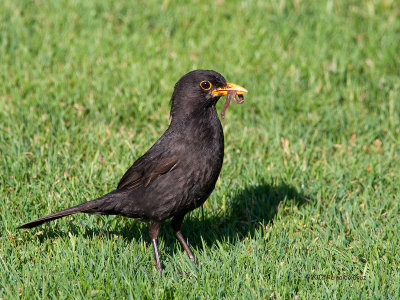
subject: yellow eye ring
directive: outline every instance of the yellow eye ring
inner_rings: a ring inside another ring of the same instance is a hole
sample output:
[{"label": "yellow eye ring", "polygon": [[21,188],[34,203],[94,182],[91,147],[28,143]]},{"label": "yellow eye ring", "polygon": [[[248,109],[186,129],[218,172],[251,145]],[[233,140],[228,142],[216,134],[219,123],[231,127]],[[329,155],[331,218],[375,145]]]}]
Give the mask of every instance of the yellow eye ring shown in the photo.
[{"label": "yellow eye ring", "polygon": [[209,81],[202,81],[201,83],[200,81],[200,86],[202,89],[207,91],[211,89],[212,85]]}]

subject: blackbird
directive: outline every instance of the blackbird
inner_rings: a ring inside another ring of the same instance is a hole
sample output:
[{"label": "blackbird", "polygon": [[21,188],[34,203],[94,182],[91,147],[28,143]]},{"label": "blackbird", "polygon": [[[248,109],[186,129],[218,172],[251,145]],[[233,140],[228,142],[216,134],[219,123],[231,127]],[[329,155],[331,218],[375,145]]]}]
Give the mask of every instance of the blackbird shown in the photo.
[{"label": "blackbird", "polygon": [[228,83],[222,75],[214,71],[208,70],[195,70],[184,75],[175,85],[171,100],[170,124],[167,130],[145,154],[135,161],[122,177],[116,189],[101,197],[51,214],[32,221],[17,228],[33,228],[46,222],[79,212],[98,215],[119,215],[131,218],[141,218],[150,222],[149,233],[154,249],[157,269],[162,274],[162,268],[159,256],[157,241],[161,223],[166,220],[172,218],[171,224],[177,238],[188,255],[190,260],[194,262],[194,256],[180,231],[184,216],[189,212],[202,205],[213,190],[222,167],[224,152],[224,139],[223,130],[216,109],[216,102],[224,95],[235,93],[242,99],[247,90],[239,85]]}]

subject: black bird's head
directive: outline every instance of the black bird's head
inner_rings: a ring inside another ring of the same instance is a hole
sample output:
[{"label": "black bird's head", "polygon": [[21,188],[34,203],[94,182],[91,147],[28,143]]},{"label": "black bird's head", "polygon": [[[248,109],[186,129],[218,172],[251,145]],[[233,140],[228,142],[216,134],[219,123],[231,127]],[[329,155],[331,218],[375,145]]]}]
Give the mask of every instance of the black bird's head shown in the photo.
[{"label": "black bird's head", "polygon": [[234,91],[239,95],[247,93],[247,90],[237,84],[228,83],[222,75],[217,72],[210,70],[195,70],[186,74],[182,77],[179,80],[175,85],[174,91],[171,100],[171,119],[182,117],[215,105],[222,95],[227,95],[228,91]]}]

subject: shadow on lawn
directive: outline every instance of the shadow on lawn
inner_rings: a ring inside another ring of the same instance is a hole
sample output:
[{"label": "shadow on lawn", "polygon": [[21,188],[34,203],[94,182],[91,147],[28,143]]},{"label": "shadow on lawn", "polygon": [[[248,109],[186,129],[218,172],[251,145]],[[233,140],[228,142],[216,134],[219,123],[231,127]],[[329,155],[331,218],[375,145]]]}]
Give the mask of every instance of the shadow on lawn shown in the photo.
[{"label": "shadow on lawn", "polygon": [[[209,212],[205,207],[203,213],[198,217],[188,214],[185,218],[182,228],[182,233],[188,240],[190,246],[196,249],[202,249],[204,242],[208,247],[217,241],[224,241],[230,243],[236,243],[248,235],[253,236],[255,230],[259,228],[262,224],[266,225],[272,222],[278,210],[290,205],[300,207],[306,203],[311,201],[309,196],[300,193],[293,187],[287,184],[283,184],[276,186],[265,183],[247,187],[236,194],[231,200],[227,201],[227,209],[219,212]],[[128,241],[137,240],[141,237],[145,240],[149,241],[147,230],[147,225],[143,226],[138,222],[133,222],[122,217],[126,221],[121,221],[121,226],[117,225],[116,230],[108,230],[107,225],[109,216],[103,216],[104,226],[95,228],[87,226],[83,229],[72,220],[69,223],[69,228],[67,231],[54,229],[50,226],[39,238],[41,241],[57,237],[68,237],[69,232],[75,235],[82,235],[87,238],[95,236],[103,236],[111,238],[115,235],[121,236]],[[177,242],[168,221],[162,225],[160,236],[163,240],[165,244],[167,253],[172,254],[174,248]]]},{"label": "shadow on lawn", "polygon": [[272,222],[278,210],[290,205],[299,207],[311,201],[309,196],[304,195],[300,193],[292,186],[285,184],[275,186],[264,183],[247,187],[235,194],[231,200],[227,201],[227,208],[225,213],[210,215],[204,208],[204,218],[201,216],[197,218],[186,217],[182,228],[182,232],[188,239],[191,245],[196,248],[202,248],[202,244],[205,243],[209,246],[218,240],[230,243],[235,243],[248,235],[253,236],[255,231],[261,226]]}]

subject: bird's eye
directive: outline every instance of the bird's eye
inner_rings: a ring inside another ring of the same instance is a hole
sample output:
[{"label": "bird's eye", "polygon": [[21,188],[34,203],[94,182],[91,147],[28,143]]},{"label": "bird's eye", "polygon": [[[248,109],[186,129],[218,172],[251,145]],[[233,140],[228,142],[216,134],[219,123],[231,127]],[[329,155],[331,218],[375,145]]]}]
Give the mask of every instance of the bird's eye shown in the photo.
[{"label": "bird's eye", "polygon": [[209,81],[202,81],[200,84],[200,85],[203,90],[207,90],[206,91],[211,89],[212,85]]}]

